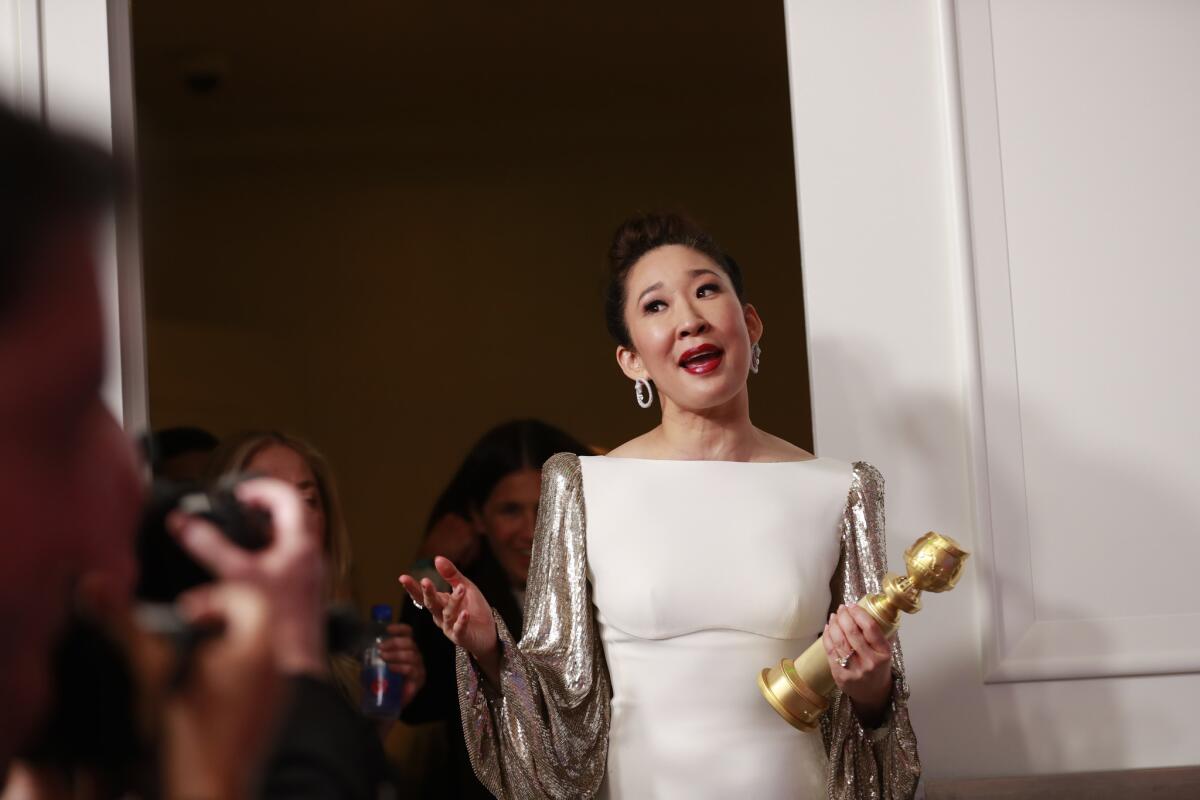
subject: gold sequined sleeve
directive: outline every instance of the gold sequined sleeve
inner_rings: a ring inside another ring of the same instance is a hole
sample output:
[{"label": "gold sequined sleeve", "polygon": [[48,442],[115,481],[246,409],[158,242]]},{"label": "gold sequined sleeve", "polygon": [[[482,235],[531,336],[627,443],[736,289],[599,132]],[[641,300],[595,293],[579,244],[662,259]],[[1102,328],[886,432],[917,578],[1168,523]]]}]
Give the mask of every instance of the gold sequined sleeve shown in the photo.
[{"label": "gold sequined sleeve", "polygon": [[464,735],[472,766],[482,783],[498,798],[590,798],[597,792],[606,771],[611,691],[597,630],[586,571],[586,523],[579,457],[566,453],[553,456],[543,467],[542,488],[526,597],[523,634],[518,644],[497,615],[496,622],[502,650],[499,691],[486,681],[469,655],[459,647],[457,655],[458,688]]},{"label": "gold sequined sleeve", "polygon": [[[915,736],[910,723],[907,704],[909,694],[900,644],[897,637],[892,643],[894,677],[891,701],[883,724],[874,730],[865,730],[855,714],[850,701],[838,691],[831,700],[831,709],[822,719],[822,732],[828,752],[828,793],[830,800],[908,800],[914,796],[921,769]],[[884,497],[884,481],[878,470],[869,464],[860,461],[854,465],[854,473],[841,524],[842,554],[831,584],[833,604],[853,604],[866,594],[879,591],[886,569]]]}]

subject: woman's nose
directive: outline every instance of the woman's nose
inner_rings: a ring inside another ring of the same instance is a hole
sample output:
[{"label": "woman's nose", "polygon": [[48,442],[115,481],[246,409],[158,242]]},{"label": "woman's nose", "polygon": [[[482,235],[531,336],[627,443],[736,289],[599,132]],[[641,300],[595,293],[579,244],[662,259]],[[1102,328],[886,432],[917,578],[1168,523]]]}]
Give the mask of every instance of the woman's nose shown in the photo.
[{"label": "woman's nose", "polygon": [[691,314],[678,326],[678,337],[681,339],[702,334],[708,330],[709,326],[707,322],[697,315]]}]

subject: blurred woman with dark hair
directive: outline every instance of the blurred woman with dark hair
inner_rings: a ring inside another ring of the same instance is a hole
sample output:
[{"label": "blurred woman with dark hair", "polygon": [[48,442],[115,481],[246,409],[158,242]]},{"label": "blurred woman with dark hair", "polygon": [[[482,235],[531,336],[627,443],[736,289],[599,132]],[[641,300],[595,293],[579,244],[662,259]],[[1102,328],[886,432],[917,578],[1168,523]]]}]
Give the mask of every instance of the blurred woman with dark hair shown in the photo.
[{"label": "blurred woman with dark hair", "polygon": [[[513,631],[522,629],[524,597],[540,494],[542,464],[555,453],[565,452],[586,455],[594,451],[564,432],[539,420],[515,420],[493,428],[477,440],[433,507],[419,559],[410,571],[433,578],[434,574],[432,556],[454,551],[465,562],[464,571],[488,595],[497,613]],[[437,779],[437,796],[452,798],[489,798],[493,796],[475,776],[464,743],[454,671],[455,649],[425,613],[419,613],[410,600],[405,605],[403,620],[412,625],[416,641],[426,664],[427,684],[405,708],[401,719],[408,723],[444,721],[450,777]],[[407,663],[403,653],[389,647],[383,655],[398,667]]]}]

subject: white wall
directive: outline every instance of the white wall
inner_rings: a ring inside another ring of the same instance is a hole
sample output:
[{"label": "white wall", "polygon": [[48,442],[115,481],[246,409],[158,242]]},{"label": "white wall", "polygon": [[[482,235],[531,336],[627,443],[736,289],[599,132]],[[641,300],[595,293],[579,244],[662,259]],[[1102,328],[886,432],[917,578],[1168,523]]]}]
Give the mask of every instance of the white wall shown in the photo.
[{"label": "white wall", "polygon": [[[129,60],[128,0],[0,0],[0,100],[46,122],[56,129],[87,138],[125,158],[132,165],[133,139],[132,69]],[[112,412],[133,433],[144,427],[146,416],[144,351],[139,253],[135,218],[123,214],[103,227],[97,253],[99,287],[106,314],[106,350],[108,366],[102,392]],[[110,41],[116,56],[110,61]]]},{"label": "white wall", "polygon": [[0,0],[0,98],[12,107],[34,114],[41,114],[40,26],[37,4],[26,0]]},{"label": "white wall", "polygon": [[[1197,6],[1178,3],[828,3],[791,0],[787,3],[793,106],[816,446],[821,455],[872,460],[888,478],[890,556],[899,567],[904,547],[927,528],[953,535],[974,554],[959,589],[932,597],[904,629],[915,722],[928,779],[1183,765],[1200,761],[1194,709],[1200,706],[1200,681],[1187,624],[1146,657],[1137,638],[1173,611],[1197,612],[1196,601],[1178,590],[1194,562],[1197,506],[1182,493],[1200,474],[1188,461],[1198,437],[1185,411],[1195,407],[1196,379],[1178,370],[1199,331],[1183,312],[1196,291],[1185,265],[1195,252],[1196,191],[1200,161],[1186,142],[1195,141]],[[981,105],[981,45],[994,42],[993,108]],[[1044,636],[1048,626],[1066,622],[1071,636]],[[1160,574],[1174,584],[1168,593],[1152,590]],[[1030,680],[1083,675],[1114,676],[1081,680]],[[1128,672],[1184,672],[1139,678]]]}]

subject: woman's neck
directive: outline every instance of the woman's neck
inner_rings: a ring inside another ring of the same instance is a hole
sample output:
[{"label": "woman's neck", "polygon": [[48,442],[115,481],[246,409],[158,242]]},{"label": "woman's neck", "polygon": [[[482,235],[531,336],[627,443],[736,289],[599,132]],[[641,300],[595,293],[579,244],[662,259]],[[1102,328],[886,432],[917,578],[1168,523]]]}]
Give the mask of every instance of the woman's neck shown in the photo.
[{"label": "woman's neck", "polygon": [[664,457],[692,460],[714,460],[745,461],[752,460],[761,447],[761,432],[752,425],[749,415],[748,391],[744,389],[730,401],[718,407],[698,411],[681,408],[666,397],[662,397],[663,407],[662,422],[655,437]]}]

